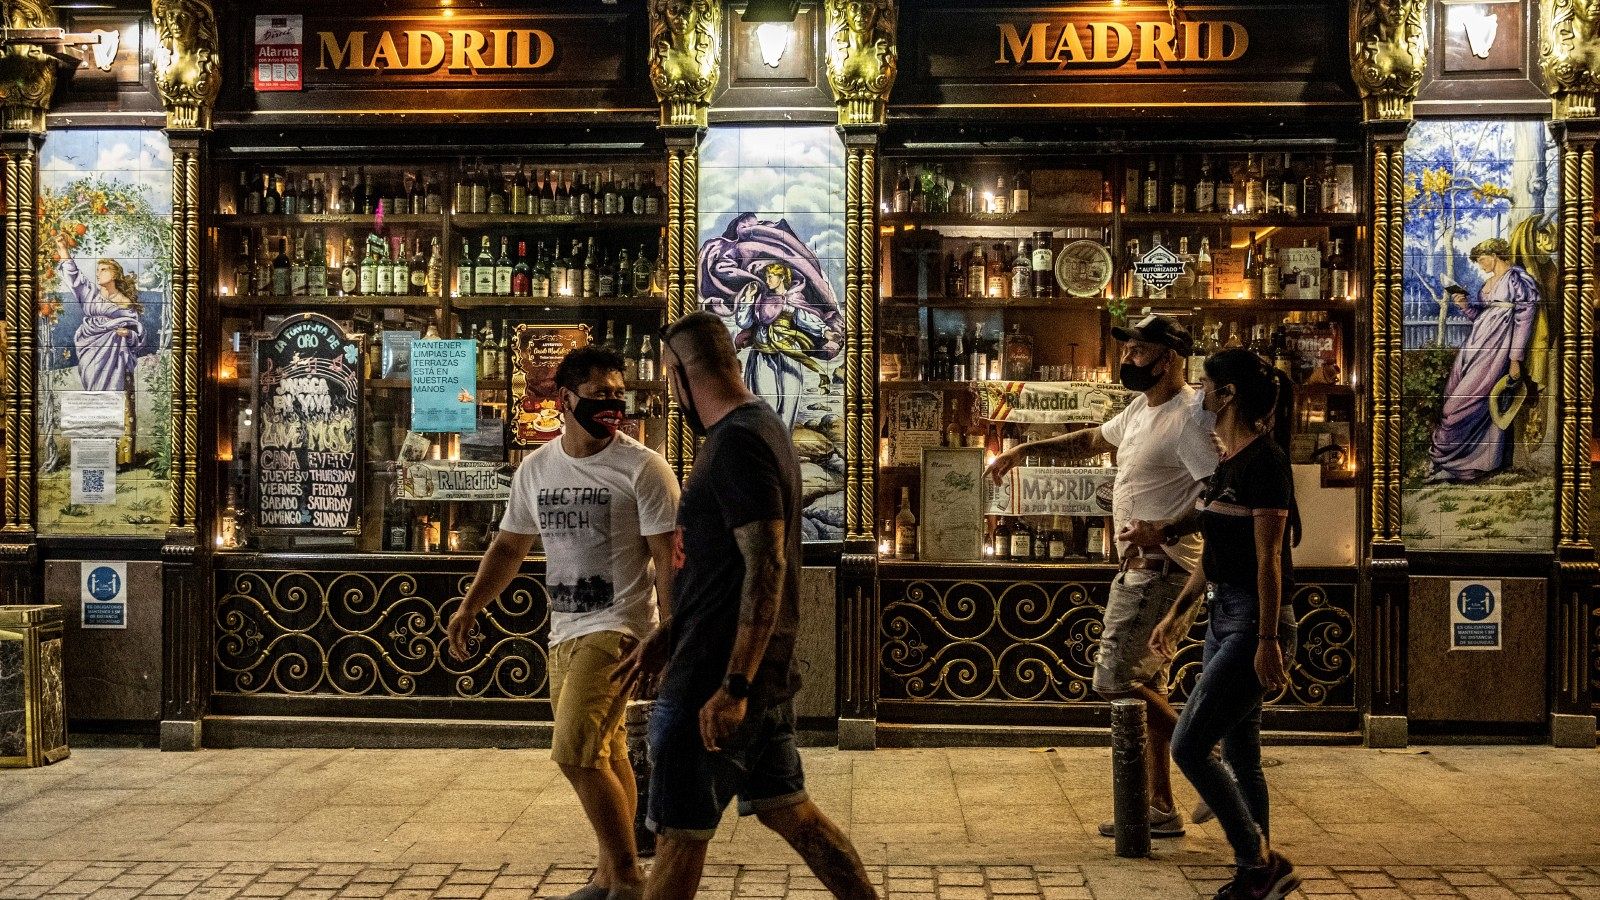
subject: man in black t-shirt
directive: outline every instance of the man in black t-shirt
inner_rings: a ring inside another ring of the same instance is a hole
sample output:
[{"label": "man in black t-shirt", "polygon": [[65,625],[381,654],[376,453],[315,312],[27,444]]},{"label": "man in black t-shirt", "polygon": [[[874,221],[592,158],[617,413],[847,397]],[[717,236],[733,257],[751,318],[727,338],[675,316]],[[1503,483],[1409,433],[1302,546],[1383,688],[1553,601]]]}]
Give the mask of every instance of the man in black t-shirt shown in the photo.
[{"label": "man in black t-shirt", "polygon": [[715,315],[701,311],[681,318],[663,335],[662,358],[687,426],[704,440],[684,485],[678,515],[680,558],[672,615],[620,668],[628,686],[667,665],[650,723],[651,777],[647,821],[659,838],[645,898],[693,898],[698,888],[707,848],[726,806],[737,795],[740,815],[752,815],[786,839],[836,898],[876,898],[860,859],[847,837],[807,796],[795,738],[792,699],[797,687],[793,656],[798,624],[801,480],[788,429],[768,405],[746,389],[726,325]]}]

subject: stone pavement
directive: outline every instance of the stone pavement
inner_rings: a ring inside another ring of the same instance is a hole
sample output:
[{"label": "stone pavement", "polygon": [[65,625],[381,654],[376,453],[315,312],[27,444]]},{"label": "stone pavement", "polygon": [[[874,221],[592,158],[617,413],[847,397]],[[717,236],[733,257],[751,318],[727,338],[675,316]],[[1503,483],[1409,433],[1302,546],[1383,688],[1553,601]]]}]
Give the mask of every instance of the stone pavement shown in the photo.
[{"label": "stone pavement", "polygon": [[[68,761],[40,770],[0,770],[0,900],[93,896],[97,900],[167,897],[316,900],[385,896],[462,900],[562,896],[587,877],[593,845],[577,804],[544,750],[241,750],[175,754],[144,750],[77,750]],[[1308,897],[1600,897],[1600,753],[1535,747],[1440,747],[1391,752],[1347,747],[1269,747],[1275,841],[1303,867]],[[848,830],[889,897],[934,900],[999,897],[1155,898],[1209,896],[1226,875],[1227,848],[1215,823],[1193,827],[1183,840],[1157,842],[1153,860],[1119,861],[1094,826],[1110,813],[1108,749],[805,750],[810,789],[821,806]],[[701,897],[825,897],[788,847],[756,823],[729,815],[712,846],[711,873]]]}]

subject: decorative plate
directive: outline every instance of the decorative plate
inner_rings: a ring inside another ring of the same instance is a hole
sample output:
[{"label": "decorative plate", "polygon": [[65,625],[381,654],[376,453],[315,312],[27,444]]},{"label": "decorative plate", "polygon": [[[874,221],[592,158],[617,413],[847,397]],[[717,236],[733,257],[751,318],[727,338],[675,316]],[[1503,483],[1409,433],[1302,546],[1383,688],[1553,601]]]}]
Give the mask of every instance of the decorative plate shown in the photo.
[{"label": "decorative plate", "polygon": [[1097,242],[1090,240],[1076,240],[1062,247],[1055,255],[1055,274],[1059,285],[1070,295],[1076,297],[1099,297],[1110,282],[1113,270],[1112,259],[1107,249]]}]

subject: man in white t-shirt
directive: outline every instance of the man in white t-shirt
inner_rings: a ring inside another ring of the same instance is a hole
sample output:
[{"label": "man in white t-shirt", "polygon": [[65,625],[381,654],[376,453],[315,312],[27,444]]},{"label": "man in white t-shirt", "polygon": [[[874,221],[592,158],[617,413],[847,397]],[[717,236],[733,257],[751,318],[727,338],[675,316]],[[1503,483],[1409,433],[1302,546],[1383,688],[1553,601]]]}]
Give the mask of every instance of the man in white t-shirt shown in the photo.
[{"label": "man in white t-shirt", "polygon": [[594,882],[569,895],[570,900],[634,900],[642,895],[643,882],[633,830],[638,795],[626,748],[624,714],[628,696],[611,676],[631,648],[670,614],[674,537],[679,487],[670,466],[660,455],[618,430],[625,418],[623,356],[608,347],[587,347],[568,352],[555,373],[564,419],[563,434],[527,456],[517,470],[500,530],[484,557],[464,601],[446,626],[452,655],[461,661],[477,650],[473,625],[477,614],[497,599],[518,573],[537,533],[542,538],[551,611],[549,681],[554,718],[552,757],[573,786],[597,836],[599,856]]},{"label": "man in white t-shirt", "polygon": [[[1147,702],[1147,751],[1151,780],[1151,830],[1155,837],[1183,836],[1184,822],[1172,799],[1169,744],[1178,717],[1167,699],[1170,661],[1153,654],[1147,645],[1153,629],[1174,603],[1200,556],[1200,537],[1194,533],[1161,548],[1142,550],[1126,542],[1124,533],[1133,523],[1178,519],[1194,508],[1204,480],[1214,472],[1219,458],[1207,423],[1198,414],[1200,395],[1186,383],[1185,359],[1193,353],[1193,340],[1181,324],[1166,316],[1148,315],[1130,327],[1113,327],[1113,336],[1124,343],[1119,376],[1124,386],[1139,393],[1124,410],[1100,426],[1019,446],[997,458],[989,470],[997,482],[1024,455],[1045,451],[1065,456],[1087,457],[1115,450],[1118,458],[1111,508],[1122,569],[1111,584],[1093,680],[1094,689],[1104,698],[1136,697]],[[1114,836],[1110,822],[1100,827],[1102,835]]]}]

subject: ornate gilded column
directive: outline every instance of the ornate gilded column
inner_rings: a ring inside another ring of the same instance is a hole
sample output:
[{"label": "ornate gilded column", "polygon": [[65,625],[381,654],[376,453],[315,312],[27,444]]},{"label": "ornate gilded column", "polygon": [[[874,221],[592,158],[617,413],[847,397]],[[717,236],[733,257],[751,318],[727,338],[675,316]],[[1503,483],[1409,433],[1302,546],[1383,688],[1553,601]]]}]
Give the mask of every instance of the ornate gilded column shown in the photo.
[{"label": "ornate gilded column", "polygon": [[824,0],[827,73],[839,112],[839,128],[845,144],[845,310],[846,470],[845,545],[839,572],[838,704],[840,748],[865,750],[874,747],[879,677],[879,647],[875,523],[875,497],[877,368],[875,328],[878,296],[878,156],[888,97],[897,73],[896,6],[893,0]]},{"label": "ornate gilded column", "polygon": [[1595,677],[1600,676],[1595,650],[1597,565],[1590,530],[1592,401],[1593,397],[1595,271],[1595,159],[1600,130],[1595,101],[1600,86],[1595,67],[1600,64],[1600,11],[1573,0],[1540,0],[1540,63],[1552,100],[1553,126],[1561,146],[1561,203],[1559,240],[1560,312],[1558,399],[1560,425],[1558,435],[1557,545],[1552,613],[1551,738],[1556,746],[1591,747],[1596,745]]},{"label": "ornate gilded column", "polygon": [[1362,95],[1369,157],[1370,183],[1371,282],[1369,288],[1370,491],[1368,497],[1370,539],[1361,622],[1362,667],[1367,671],[1364,731],[1368,746],[1403,746],[1408,742],[1406,668],[1409,583],[1401,526],[1400,404],[1403,387],[1403,318],[1404,142],[1412,120],[1412,105],[1425,68],[1427,47],[1423,24],[1425,0],[1357,0],[1351,7],[1351,75]]},{"label": "ornate gilded column", "polygon": [[[17,45],[0,52],[0,116],[0,161],[4,167],[4,269],[3,274],[4,318],[7,335],[4,383],[5,477],[3,515],[0,519],[0,595],[10,604],[40,602],[38,560],[35,540],[36,368],[38,289],[36,269],[38,151],[45,128],[45,117],[56,80],[56,62],[37,45]],[[5,0],[4,23],[13,28],[57,27],[56,15],[45,0]]]},{"label": "ornate gilded column", "polygon": [[[718,0],[651,0],[649,11],[651,34],[649,68],[651,81],[661,107],[661,126],[666,138],[668,154],[665,191],[668,217],[663,245],[667,269],[667,318],[669,322],[697,309],[698,191],[698,148],[707,126],[707,114],[717,81],[720,60],[721,4]],[[668,401],[666,455],[680,478],[687,475],[694,455],[695,439],[684,423],[675,395]]]},{"label": "ornate gilded column", "polygon": [[170,524],[162,551],[164,595],[163,624],[165,642],[161,745],[166,750],[194,750],[200,747],[200,722],[205,710],[209,664],[209,590],[204,554],[209,527],[202,514],[199,462],[203,455],[200,424],[205,386],[201,376],[203,353],[200,316],[201,240],[201,203],[206,136],[211,126],[211,110],[220,89],[221,67],[216,22],[208,0],[152,0],[153,14],[158,36],[156,83],[167,112],[167,132],[173,160],[172,317],[172,469],[169,494]]}]

